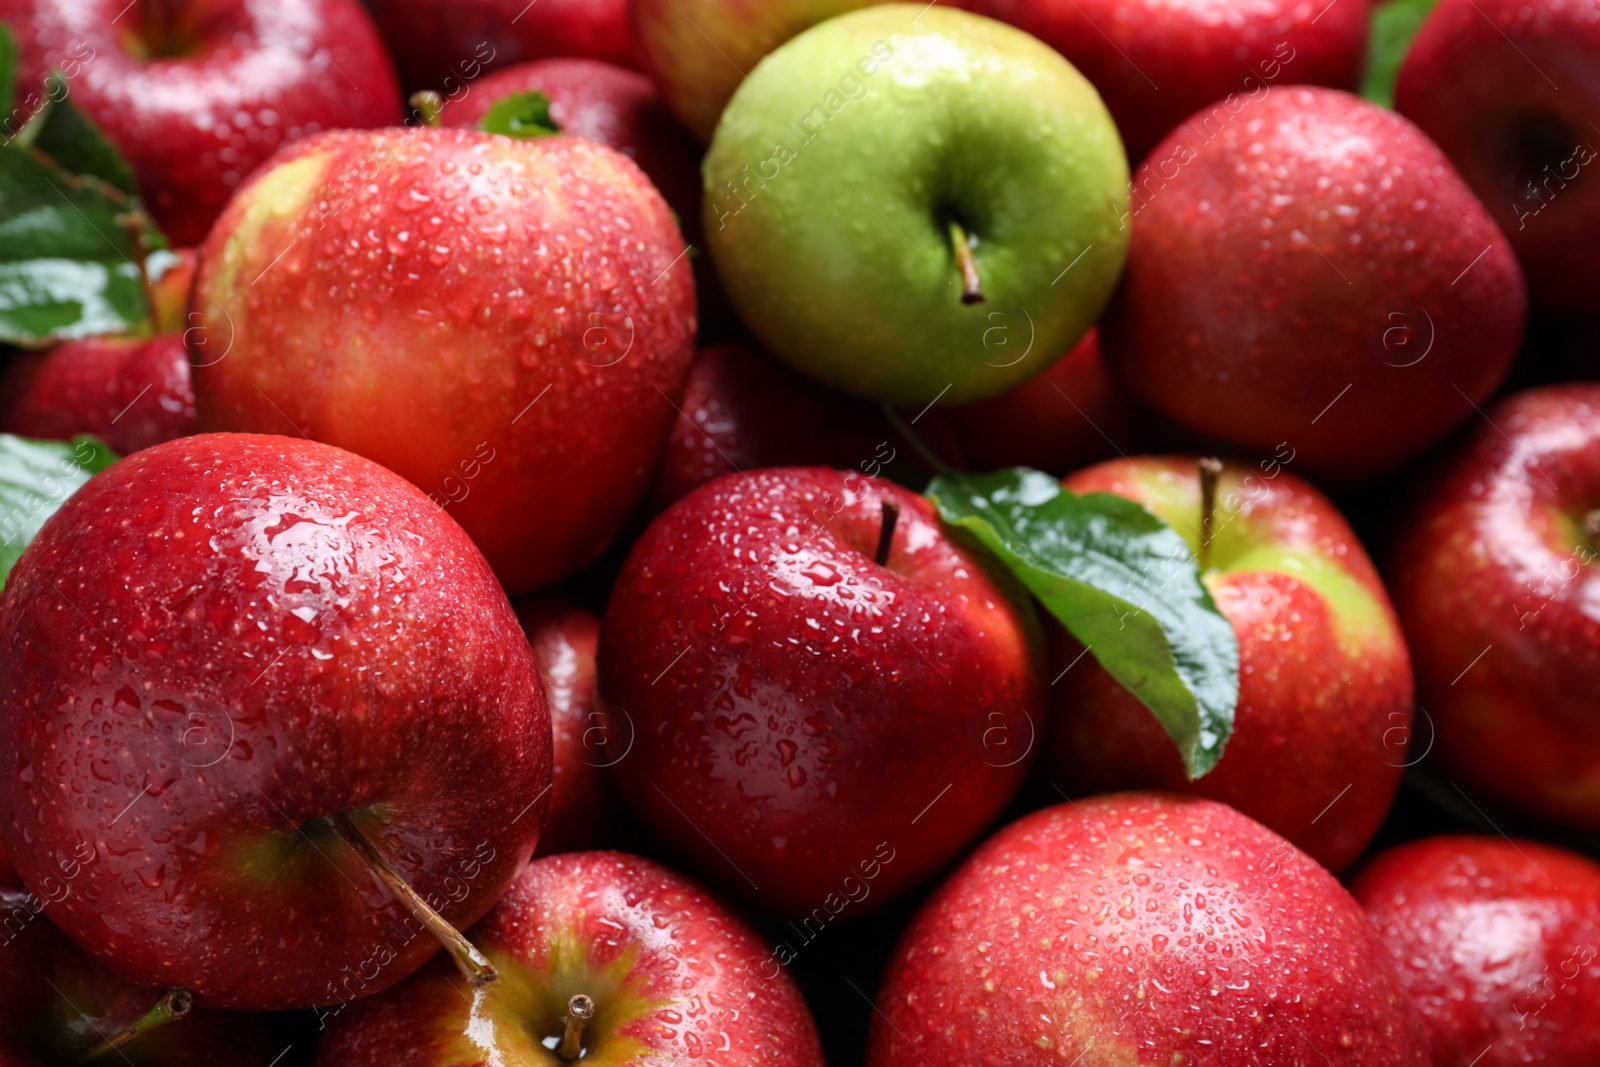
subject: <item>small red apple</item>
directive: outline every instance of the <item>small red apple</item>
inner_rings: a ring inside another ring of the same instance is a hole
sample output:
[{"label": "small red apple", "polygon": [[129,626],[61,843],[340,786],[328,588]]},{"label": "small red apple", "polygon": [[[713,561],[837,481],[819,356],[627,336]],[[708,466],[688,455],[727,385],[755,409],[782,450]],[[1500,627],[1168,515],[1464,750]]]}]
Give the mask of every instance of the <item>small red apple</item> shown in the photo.
[{"label": "small red apple", "polygon": [[424,490],[466,528],[511,593],[524,593],[581,567],[604,549],[648,484],[694,349],[694,285],[681,236],[664,201],[634,163],[612,149],[567,135],[524,139],[458,129],[413,128],[386,132],[339,132],[301,140],[258,173],[229,207],[201,250],[191,307],[203,324],[189,331],[201,425],[212,430],[302,434],[373,458]]},{"label": "small red apple", "polygon": [[1520,392],[1491,408],[1467,441],[1433,474],[1397,537],[1390,573],[1395,603],[1415,657],[1419,699],[1438,731],[1434,755],[1439,768],[1474,794],[1518,811],[1591,829],[1600,829],[1600,726],[1592,697],[1600,688],[1600,573],[1593,564],[1600,549],[1600,384],[1576,383]]},{"label": "small red apple", "polygon": [[1585,857],[1534,841],[1449,835],[1412,842],[1380,854],[1361,870],[1350,886],[1394,960],[1401,982],[1421,1013],[1431,1036],[1434,1067],[1517,1067],[1530,1063],[1571,1065],[1600,1063],[1600,865]]},{"label": "small red apple", "polygon": [[879,991],[867,1059],[869,1067],[954,1067],[969,1064],[1045,1067],[1155,1064],[1188,1067],[1308,1067],[1325,1063],[1366,1067],[1429,1067],[1427,1037],[1381,943],[1355,901],[1328,873],[1278,836],[1230,808],[1212,801],[1157,794],[1118,794],[1042,810],[1004,828],[967,859],[922,908],[902,936]]},{"label": "small red apple", "polygon": [[550,778],[550,726],[528,645],[491,570],[461,529],[411,485],[374,463],[326,445],[276,436],[207,434],[158,445],[115,463],[85,484],[47,522],[11,572],[0,608],[0,801],[6,845],[25,884],[46,902],[46,914],[94,958],[146,984],[186,989],[207,1006],[276,1009],[343,1002],[400,981],[440,947],[429,931],[470,924],[491,906],[535,848]]},{"label": "small red apple", "polygon": [[1405,119],[1343,91],[1287,86],[1244,106],[1215,129],[1200,115],[1168,136],[1133,177],[1132,236],[1126,271],[1099,331],[1109,371],[1134,394],[1192,429],[1265,454],[1292,447],[1300,469],[1345,484],[1375,477],[1435,442],[1493,392],[1511,365],[1522,335],[1527,291],[1508,242],[1441,152]]},{"label": "small red apple", "polygon": [[612,851],[550,856],[527,865],[504,897],[470,933],[502,974],[497,983],[466,997],[448,966],[432,966],[396,988],[346,1007],[319,1045],[317,1062],[328,1067],[453,1067],[460,1064],[584,1064],[704,1063],[711,1067],[823,1067],[821,1047],[803,999],[783,966],[789,961],[693,882],[648,861]]},{"label": "small red apple", "polygon": [[43,100],[38,88],[49,69],[61,69],[72,98],[104,131],[131,163],[147,207],[169,239],[181,245],[197,245],[244,178],[283,144],[324,129],[390,125],[402,120],[401,94],[390,61],[363,6],[351,0],[0,0],[0,19],[13,26],[19,45],[19,106],[27,114]]},{"label": "small red apple", "polygon": [[1029,603],[944,532],[926,498],[881,480],[824,468],[777,468],[724,476],[694,491],[659,517],[635,544],[612,592],[601,636],[601,691],[632,720],[633,750],[614,767],[624,793],[641,818],[722,885],[770,913],[797,916],[873,906],[929,876],[983,829],[1015,793],[1025,775],[1043,703],[1036,623]]},{"label": "small red apple", "polygon": [[1202,546],[1206,524],[1199,461],[1179,456],[1111,460],[1069,476],[1063,484],[1076,493],[1111,492],[1143,504],[1184,536],[1200,556],[1204,582],[1237,636],[1240,649],[1240,688],[1233,733],[1215,770],[1190,783],[1178,754],[1153,715],[1058,626],[1049,729],[1037,769],[1048,782],[1075,795],[1139,787],[1184,791],[1227,803],[1278,832],[1335,872],[1355,860],[1380,826],[1397,792],[1411,734],[1413,690],[1410,658],[1389,598],[1365,550],[1338,510],[1322,493],[1278,464],[1225,464],[1216,478],[1208,544]]}]

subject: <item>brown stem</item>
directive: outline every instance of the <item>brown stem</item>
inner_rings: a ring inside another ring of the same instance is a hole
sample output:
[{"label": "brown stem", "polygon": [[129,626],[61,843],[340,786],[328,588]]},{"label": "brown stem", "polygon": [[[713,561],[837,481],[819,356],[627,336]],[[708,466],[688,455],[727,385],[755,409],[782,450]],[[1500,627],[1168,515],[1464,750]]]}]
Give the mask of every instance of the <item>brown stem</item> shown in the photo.
[{"label": "brown stem", "polygon": [[80,1065],[90,1064],[130,1044],[149,1032],[186,1016],[193,1006],[193,996],[185,989],[171,989],[164,993],[152,1008],[137,1020],[88,1050],[76,1063]]},{"label": "brown stem", "polygon": [[438,92],[431,90],[422,90],[411,95],[409,102],[423,125],[438,128],[441,124],[440,116],[446,103]]},{"label": "brown stem", "polygon": [[347,816],[340,812],[332,820],[339,834],[361,857],[395,898],[426,928],[440,941],[470,985],[480,988],[498,979],[498,972],[465,936],[429,905],[418,892],[395,871]]},{"label": "brown stem", "polygon": [[1208,565],[1211,545],[1213,540],[1218,480],[1223,469],[1222,461],[1215,457],[1205,457],[1198,461],[1201,501],[1201,519],[1199,559],[1200,568],[1204,570]]},{"label": "brown stem", "polygon": [[885,566],[890,553],[894,531],[900,514],[900,506],[895,501],[883,500],[881,506],[881,517],[879,537],[874,559],[879,566]]},{"label": "brown stem", "polygon": [[951,220],[948,224],[950,236],[956,259],[962,275],[963,287],[961,302],[969,305],[983,302],[985,297],[982,291],[980,278],[968,234],[956,220]]},{"label": "brown stem", "polygon": [[556,1054],[564,1062],[569,1063],[577,1061],[582,1053],[582,1038],[584,1023],[594,1015],[595,1003],[589,996],[579,993],[569,998],[567,1014],[564,1018],[564,1033]]}]

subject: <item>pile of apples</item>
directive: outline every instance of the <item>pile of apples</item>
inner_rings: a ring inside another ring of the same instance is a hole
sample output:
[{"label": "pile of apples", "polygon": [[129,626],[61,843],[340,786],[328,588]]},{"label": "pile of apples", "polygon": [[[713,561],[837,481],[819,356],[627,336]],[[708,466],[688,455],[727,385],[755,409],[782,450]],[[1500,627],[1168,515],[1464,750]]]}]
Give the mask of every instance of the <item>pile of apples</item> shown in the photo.
[{"label": "pile of apples", "polygon": [[0,0],[0,579],[0,1064],[267,1067],[638,1065],[945,1067],[1600,1067],[1600,549],[1600,381],[1600,248],[1600,0],[963,0],[878,6],[847,0]]}]

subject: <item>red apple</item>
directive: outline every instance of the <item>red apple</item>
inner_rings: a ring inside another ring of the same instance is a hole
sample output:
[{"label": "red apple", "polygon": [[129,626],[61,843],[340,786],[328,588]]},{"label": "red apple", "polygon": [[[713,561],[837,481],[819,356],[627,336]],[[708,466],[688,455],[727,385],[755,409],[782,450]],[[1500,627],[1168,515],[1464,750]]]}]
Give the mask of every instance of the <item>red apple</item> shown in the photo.
[{"label": "red apple", "polygon": [[1529,390],[1500,402],[1429,482],[1396,540],[1390,586],[1416,662],[1419,704],[1427,709],[1438,732],[1434,755],[1442,771],[1479,797],[1529,814],[1600,830],[1600,721],[1593,713],[1592,694],[1600,689],[1600,574],[1593,565],[1600,542],[1600,385],[1584,383]]},{"label": "red apple", "polygon": [[553,771],[548,813],[536,854],[543,855],[603,846],[614,841],[623,804],[608,769],[612,762],[625,756],[628,737],[622,724],[614,724],[598,699],[595,662],[601,623],[593,614],[548,596],[525,601],[516,607],[517,617],[530,643],[548,708],[553,734]]},{"label": "red apple", "polygon": [[960,462],[969,469],[990,470],[1025,465],[1057,474],[1119,454],[1137,453],[1152,438],[1147,416],[1106,373],[1096,330],[1092,328],[1072,350],[1034,378],[992,400],[933,413],[952,441]]},{"label": "red apple", "polygon": [[0,912],[6,933],[0,947],[0,1062],[9,1067],[41,1067],[99,1062],[132,1064],[136,1067],[266,1067],[285,1051],[269,1016],[190,1009],[187,994],[179,993],[164,1001],[162,989],[141,985],[108,970],[83,953],[40,915],[41,901],[26,893],[0,890]]},{"label": "red apple", "polygon": [[632,48],[627,19],[627,0],[379,0],[372,5],[373,16],[407,89],[432,89],[452,96],[484,71],[528,60],[555,57],[585,57],[631,66]]},{"label": "red apple", "polygon": [[820,386],[751,344],[726,344],[701,348],[696,355],[650,496],[659,510],[720,475],[768,466],[824,464],[876,475],[900,453],[897,436],[879,412],[870,405]]},{"label": "red apple", "polygon": [[1534,304],[1557,310],[1586,311],[1600,310],[1600,187],[1585,172],[1596,159],[1600,137],[1593,124],[1600,111],[1600,86],[1592,76],[1600,58],[1600,5],[1588,0],[1441,0],[1421,27],[1401,67],[1395,93],[1396,107],[1439,144],[1506,233],[1522,265]]},{"label": "red apple", "polygon": [[1115,119],[1131,160],[1137,162],[1179,124],[1209,106],[1236,112],[1244,101],[1260,99],[1280,84],[1314,84],[1352,90],[1359,86],[1366,56],[1369,13],[1368,1],[1305,3],[1294,0],[1257,0],[1248,4],[1219,4],[1203,0],[963,0],[966,8],[1018,26],[1056,48],[1095,85]]},{"label": "red apple", "polygon": [[[689,880],[649,861],[615,852],[586,852],[547,857],[527,866],[495,908],[470,932],[503,975],[495,985],[465,998],[448,967],[432,966],[398,987],[348,1007],[319,1045],[317,1062],[328,1067],[451,1067],[460,1063],[551,1064],[580,1059],[586,1064],[705,1063],[714,1067],[822,1067],[822,1051],[805,1003],[784,968],[790,957],[768,947],[727,908]],[[561,1054],[575,998],[587,1001],[588,1019],[575,1022],[573,1056]]]},{"label": "red apple", "polygon": [[401,98],[394,71],[366,11],[357,0],[33,0],[0,0],[0,20],[11,23],[19,44],[19,104],[24,114],[37,107],[43,92],[33,92],[51,68],[63,70],[72,100],[98,124],[132,164],[148,209],[174,244],[193,245],[201,240],[236,188],[281,145],[322,129],[388,125],[402,119]]},{"label": "red apple", "polygon": [[[401,904],[405,882],[445,920],[463,927],[486,912],[536,846],[550,774],[550,727],[528,646],[488,566],[460,528],[414,488],[374,463],[322,444],[265,435],[198,435],[146,449],[96,475],[49,519],[9,576],[0,615],[0,795],[6,845],[25,884],[46,901],[47,915],[96,959],[146,984],[187,989],[207,1006],[275,1009],[341,1002],[399,982],[438,949],[422,906]],[[71,878],[63,878],[62,856],[76,857]]]},{"label": "red apple", "polygon": [[1268,454],[1293,447],[1301,467],[1317,476],[1348,483],[1372,477],[1421,452],[1491,394],[1510,366],[1521,338],[1527,296],[1508,242],[1439,150],[1405,119],[1343,92],[1288,86],[1246,106],[1215,130],[1199,116],[1167,137],[1134,176],[1131,248],[1120,288],[1100,326],[1109,371],[1136,395],[1195,430]]},{"label": "red apple", "polygon": [[182,334],[172,333],[150,338],[94,337],[66,342],[45,353],[29,353],[14,357],[0,378],[0,431],[44,439],[69,439],[78,434],[92,434],[104,440],[115,451],[123,455],[198,431],[188,355]]},{"label": "red apple", "polygon": [[1451,835],[1412,842],[1383,853],[1364,867],[1351,885],[1394,960],[1402,983],[1421,1013],[1431,1036],[1434,1067],[1513,1067],[1535,1063],[1578,1065],[1600,1061],[1600,865],[1582,856],[1533,841]]},{"label": "red apple", "polygon": [[1395,799],[1411,734],[1413,685],[1409,655],[1389,598],[1365,550],[1338,510],[1323,494],[1276,463],[1224,465],[1217,479],[1209,545],[1202,549],[1203,507],[1198,460],[1180,456],[1112,460],[1078,472],[1063,483],[1076,493],[1111,492],[1136,501],[1162,518],[1202,553],[1203,580],[1223,615],[1231,621],[1240,646],[1240,690],[1233,733],[1215,770],[1190,783],[1178,753],[1153,715],[1058,626],[1049,728],[1037,770],[1047,781],[1075,795],[1138,787],[1182,791],[1219,800],[1260,821],[1336,872],[1356,858],[1377,830]]},{"label": "red apple", "polygon": [[958,1064],[1061,1065],[1181,1064],[1185,1067],[1275,1067],[1322,1064],[1428,1067],[1427,1037],[1389,962],[1388,954],[1354,900],[1328,873],[1278,836],[1221,803],[1159,794],[1119,794],[1041,810],[1003,829],[964,862],[912,920],[888,966],[878,997],[867,1060],[869,1067],[953,1067]]},{"label": "red apple", "polygon": [[725,476],[698,489],[659,517],[636,543],[613,590],[600,640],[601,689],[634,723],[634,748],[615,768],[625,795],[645,822],[724,886],[770,913],[792,916],[859,910],[870,892],[873,905],[916,884],[957,853],[999,813],[1023,780],[1043,704],[1036,626],[1030,604],[945,533],[927,499],[884,481],[826,468],[777,468]]},{"label": "red apple", "polygon": [[235,199],[201,250],[192,306],[206,328],[189,331],[201,425],[216,430],[295,432],[366,455],[414,482],[466,528],[511,593],[526,592],[581,567],[603,550],[649,482],[691,357],[694,329],[693,284],[681,237],[665,203],[633,162],[609,148],[565,135],[522,140],[468,130],[415,128],[402,131],[330,134],[300,141],[263,169]]}]

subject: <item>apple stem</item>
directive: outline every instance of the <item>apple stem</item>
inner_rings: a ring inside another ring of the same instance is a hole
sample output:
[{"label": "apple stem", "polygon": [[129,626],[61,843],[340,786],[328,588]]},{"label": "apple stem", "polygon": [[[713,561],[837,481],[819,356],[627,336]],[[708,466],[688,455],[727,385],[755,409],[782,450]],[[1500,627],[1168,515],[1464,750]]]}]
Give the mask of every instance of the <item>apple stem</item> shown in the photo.
[{"label": "apple stem", "polygon": [[1223,469],[1222,461],[1215,457],[1205,457],[1198,461],[1201,501],[1201,523],[1198,559],[1201,570],[1205,570],[1209,563],[1210,550],[1214,535],[1214,525],[1218,479]]},{"label": "apple stem", "polygon": [[960,223],[953,219],[948,222],[949,231],[954,253],[962,275],[963,287],[961,302],[968,305],[984,302],[985,297],[982,291],[980,278],[968,235]]},{"label": "apple stem", "polygon": [[900,504],[890,500],[883,500],[881,504],[881,520],[879,537],[874,559],[879,566],[886,566],[890,552],[894,532],[900,513]]},{"label": "apple stem", "polygon": [[436,128],[441,126],[440,116],[446,103],[438,92],[431,90],[421,90],[411,95],[409,102],[417,116],[424,125]]},{"label": "apple stem", "polygon": [[558,1058],[564,1062],[569,1063],[577,1061],[582,1054],[582,1038],[584,1023],[593,1017],[596,1005],[592,998],[579,992],[569,998],[567,1012],[564,1018],[564,1032],[557,1052]]},{"label": "apple stem", "polygon": [[332,820],[339,834],[361,857],[395,898],[426,928],[440,941],[470,985],[474,987],[486,986],[498,979],[498,972],[470,941],[441,915],[403,878],[386,861],[346,814],[338,813]]},{"label": "apple stem", "polygon": [[77,1062],[81,1065],[92,1063],[115,1051],[119,1050],[146,1034],[164,1025],[182,1018],[189,1013],[193,1005],[193,995],[184,989],[170,989],[164,993],[150,1010],[128,1026],[89,1049]]}]

